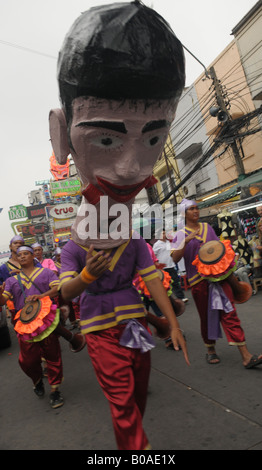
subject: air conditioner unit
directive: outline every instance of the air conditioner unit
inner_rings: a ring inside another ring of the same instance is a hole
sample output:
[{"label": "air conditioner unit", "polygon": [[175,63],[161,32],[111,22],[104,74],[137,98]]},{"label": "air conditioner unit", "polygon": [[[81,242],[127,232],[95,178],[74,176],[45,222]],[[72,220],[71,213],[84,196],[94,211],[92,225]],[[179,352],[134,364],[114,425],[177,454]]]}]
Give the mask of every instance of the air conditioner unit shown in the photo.
[{"label": "air conditioner unit", "polygon": [[188,198],[196,195],[196,184],[193,182],[191,182],[183,186],[183,193],[185,198]]}]

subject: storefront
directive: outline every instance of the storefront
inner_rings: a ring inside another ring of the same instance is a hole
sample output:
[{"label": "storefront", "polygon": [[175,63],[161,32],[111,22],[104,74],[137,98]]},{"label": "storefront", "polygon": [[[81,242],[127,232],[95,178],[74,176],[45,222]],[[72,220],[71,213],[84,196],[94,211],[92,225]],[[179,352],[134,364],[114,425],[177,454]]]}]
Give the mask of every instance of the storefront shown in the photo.
[{"label": "storefront", "polygon": [[223,227],[221,227],[221,215],[230,213],[232,218],[232,228],[235,232],[235,236],[241,235],[250,240],[257,232],[257,222],[259,218],[257,210],[257,207],[262,206],[262,170],[259,170],[230,186],[202,199],[198,204],[200,211],[200,216],[202,221],[206,221],[212,225],[218,234],[221,235]]}]

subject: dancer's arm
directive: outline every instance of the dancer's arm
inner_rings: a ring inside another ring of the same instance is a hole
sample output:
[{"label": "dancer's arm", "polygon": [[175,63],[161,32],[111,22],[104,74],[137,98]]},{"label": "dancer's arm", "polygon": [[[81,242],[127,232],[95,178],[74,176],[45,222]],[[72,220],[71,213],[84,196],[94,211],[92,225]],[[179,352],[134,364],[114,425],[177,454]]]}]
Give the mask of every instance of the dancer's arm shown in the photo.
[{"label": "dancer's arm", "polygon": [[82,294],[82,292],[86,289],[88,284],[89,284],[98,278],[103,274],[105,270],[109,268],[111,261],[108,254],[104,254],[104,252],[100,251],[94,255],[92,253],[94,247],[90,247],[86,259],[86,265],[79,275],[62,284],[61,291],[62,296],[65,301],[68,301]]},{"label": "dancer's arm", "polygon": [[155,278],[146,282],[147,287],[151,295],[163,314],[169,322],[171,330],[171,336],[173,344],[175,349],[178,350],[180,345],[182,350],[187,364],[190,365],[187,349],[186,342],[184,338],[183,334],[176,316],[171,303],[163,286],[159,278]]}]

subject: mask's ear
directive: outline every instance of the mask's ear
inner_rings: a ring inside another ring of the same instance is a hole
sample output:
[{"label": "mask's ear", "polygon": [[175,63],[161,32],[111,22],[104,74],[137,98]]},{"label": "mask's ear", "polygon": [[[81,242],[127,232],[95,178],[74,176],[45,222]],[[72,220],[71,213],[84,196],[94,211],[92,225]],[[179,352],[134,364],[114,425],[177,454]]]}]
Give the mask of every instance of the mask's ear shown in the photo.
[{"label": "mask's ear", "polygon": [[61,165],[66,164],[68,155],[70,154],[70,150],[68,142],[66,118],[62,109],[52,109],[49,114],[49,128],[52,146],[57,162]]}]

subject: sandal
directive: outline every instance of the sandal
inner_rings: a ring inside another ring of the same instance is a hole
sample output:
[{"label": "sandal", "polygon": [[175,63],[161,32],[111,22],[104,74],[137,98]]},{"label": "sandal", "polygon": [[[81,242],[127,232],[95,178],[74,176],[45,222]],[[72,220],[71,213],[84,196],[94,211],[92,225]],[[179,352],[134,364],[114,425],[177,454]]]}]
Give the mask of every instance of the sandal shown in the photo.
[{"label": "sandal", "polygon": [[262,357],[260,358],[259,359],[257,355],[253,355],[250,360],[248,364],[244,366],[247,369],[249,369],[257,366],[261,364],[262,362]]},{"label": "sandal", "polygon": [[[216,353],[209,353],[211,354],[206,354],[206,359],[208,363],[214,365],[212,364],[216,364],[220,363],[220,359],[217,355]],[[215,360],[216,360],[216,362],[212,362]]]}]

